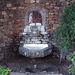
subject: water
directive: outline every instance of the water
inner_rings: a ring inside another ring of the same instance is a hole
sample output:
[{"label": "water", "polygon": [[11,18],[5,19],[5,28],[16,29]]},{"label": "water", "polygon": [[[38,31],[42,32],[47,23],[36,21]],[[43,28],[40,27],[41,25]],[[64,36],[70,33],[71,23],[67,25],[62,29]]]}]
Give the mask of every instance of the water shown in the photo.
[{"label": "water", "polygon": [[22,47],[32,50],[40,50],[48,47],[48,44],[24,44],[24,46]]}]

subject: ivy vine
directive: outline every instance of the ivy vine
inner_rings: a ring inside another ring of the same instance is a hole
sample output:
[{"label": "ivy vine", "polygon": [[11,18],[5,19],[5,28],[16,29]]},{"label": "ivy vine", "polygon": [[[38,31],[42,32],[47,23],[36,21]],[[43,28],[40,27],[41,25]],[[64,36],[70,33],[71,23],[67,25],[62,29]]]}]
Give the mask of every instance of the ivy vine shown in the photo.
[{"label": "ivy vine", "polygon": [[60,24],[61,26],[56,29],[55,32],[54,42],[56,42],[60,50],[64,51],[65,50],[69,50],[69,49],[74,47],[75,45],[75,0],[73,3],[66,8],[65,7],[64,11],[60,17]]}]

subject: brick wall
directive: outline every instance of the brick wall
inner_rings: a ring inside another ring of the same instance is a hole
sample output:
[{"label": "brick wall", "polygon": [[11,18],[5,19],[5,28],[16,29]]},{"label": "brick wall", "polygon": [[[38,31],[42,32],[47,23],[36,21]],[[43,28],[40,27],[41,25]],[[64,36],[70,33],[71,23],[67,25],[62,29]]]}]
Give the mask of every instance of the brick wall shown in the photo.
[{"label": "brick wall", "polygon": [[16,51],[14,52],[18,51],[18,48],[19,44],[18,46],[19,38],[19,33],[23,32],[23,30],[25,26],[25,16],[28,10],[28,9],[35,8],[35,7],[41,9],[45,15],[45,19],[46,23],[47,31],[50,32],[54,31],[56,28],[60,26],[60,21],[59,23],[60,17],[58,16],[60,16],[64,9],[66,7],[74,1],[75,0],[36,0],[36,2],[35,4],[35,0],[0,0],[0,60],[5,57],[7,57],[8,54],[11,54],[11,52]]}]

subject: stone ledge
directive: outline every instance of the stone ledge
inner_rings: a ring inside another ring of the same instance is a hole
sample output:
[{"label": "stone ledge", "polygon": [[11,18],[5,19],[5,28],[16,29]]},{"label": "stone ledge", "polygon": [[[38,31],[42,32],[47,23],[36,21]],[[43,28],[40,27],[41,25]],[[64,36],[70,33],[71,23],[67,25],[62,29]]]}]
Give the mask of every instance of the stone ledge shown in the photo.
[{"label": "stone ledge", "polygon": [[16,72],[12,72],[8,75],[64,75],[60,73],[22,73]]},{"label": "stone ledge", "polygon": [[24,73],[12,72],[8,75],[28,75]]}]

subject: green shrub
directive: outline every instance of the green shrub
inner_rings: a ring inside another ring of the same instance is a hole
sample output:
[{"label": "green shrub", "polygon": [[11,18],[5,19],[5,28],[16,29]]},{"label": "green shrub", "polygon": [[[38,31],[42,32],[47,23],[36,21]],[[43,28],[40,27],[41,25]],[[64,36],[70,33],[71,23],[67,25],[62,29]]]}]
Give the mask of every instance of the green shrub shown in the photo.
[{"label": "green shrub", "polygon": [[12,70],[8,68],[6,68],[0,65],[0,75],[9,75],[9,74]]},{"label": "green shrub", "polygon": [[75,50],[72,54],[71,52],[69,56],[72,62],[75,61]]},{"label": "green shrub", "polygon": [[[75,50],[72,54],[71,52],[69,56],[72,62],[75,62]],[[75,66],[73,65],[71,65],[67,68],[71,69],[72,74],[75,74]]]},{"label": "green shrub", "polygon": [[74,65],[70,65],[68,68],[71,73],[74,74],[75,74],[75,66]]},{"label": "green shrub", "polygon": [[72,66],[72,74],[75,74],[75,66]]},{"label": "green shrub", "polygon": [[60,17],[60,25],[62,25],[55,30],[55,35],[54,40],[57,44],[60,50],[65,51],[63,50],[68,50],[73,48],[75,44],[75,0],[71,5],[66,8],[65,9],[61,16]]}]

